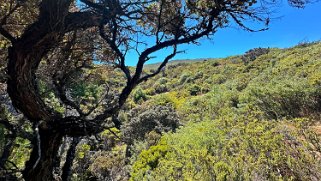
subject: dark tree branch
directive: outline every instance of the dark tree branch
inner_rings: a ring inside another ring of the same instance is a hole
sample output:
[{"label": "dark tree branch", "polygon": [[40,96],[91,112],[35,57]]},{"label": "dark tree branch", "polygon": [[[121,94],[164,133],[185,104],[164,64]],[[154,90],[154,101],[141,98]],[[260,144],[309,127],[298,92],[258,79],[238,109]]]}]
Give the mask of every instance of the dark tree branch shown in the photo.
[{"label": "dark tree branch", "polygon": [[[103,124],[105,120],[104,119],[88,120],[80,119],[77,117],[73,116],[69,116],[62,119],[57,122],[57,129],[58,129],[65,135],[71,137],[76,137],[92,135],[99,133],[106,129],[107,129]],[[108,116],[111,117],[115,114],[112,114]]]},{"label": "dark tree branch", "polygon": [[66,159],[65,163],[62,169],[62,173],[61,177],[62,181],[66,181],[70,180],[71,172],[72,174],[72,169],[73,161],[76,155],[75,156],[76,150],[76,148],[80,140],[80,138],[78,137],[74,138],[72,138],[72,141],[69,148],[67,152]]},{"label": "dark tree branch", "polygon": [[[204,30],[188,36],[181,38],[176,37],[173,39],[162,42],[151,47],[142,52],[139,58],[138,62],[136,66],[136,70],[134,75],[123,89],[119,97],[118,101],[118,105],[106,110],[101,114],[97,116],[92,120],[95,122],[100,122],[110,116],[115,115],[124,104],[130,94],[135,87],[141,82],[142,82],[141,77],[142,72],[144,65],[148,59],[149,55],[155,52],[164,48],[173,46],[176,48],[177,45],[192,42],[204,36],[208,36],[212,32],[216,30],[219,26],[213,24],[215,18],[220,14],[222,10],[218,9],[214,9],[212,13]],[[165,63],[161,65],[164,67],[169,60],[176,55],[176,50],[175,51],[174,55],[170,55],[164,59]],[[117,120],[113,119],[116,127],[120,127],[121,123]],[[107,37],[104,37],[109,41],[111,40]]]},{"label": "dark tree branch", "polygon": [[247,31],[252,32],[257,32],[264,31],[268,30],[268,28],[264,28],[257,30],[252,29],[247,26],[238,19],[233,13],[229,13],[232,18],[239,26]]},{"label": "dark tree branch", "polygon": [[[149,48],[142,52],[139,58],[139,60],[137,64],[135,73],[133,77],[133,82],[135,82],[139,79],[143,69],[144,64],[145,64],[148,59],[148,56],[153,53],[164,48],[176,45],[192,42],[204,36],[206,36],[208,35],[215,30],[219,26],[215,26],[214,27],[213,22],[215,16],[211,16],[213,17],[210,19],[208,24],[205,30],[199,33],[197,33],[187,37],[185,37],[178,39],[177,38],[165,41],[158,44]],[[216,15],[217,15],[221,12],[217,10]]]},{"label": "dark tree branch", "polygon": [[74,12],[68,14],[65,19],[65,23],[64,31],[65,33],[81,29],[85,29],[93,27],[98,26],[100,25],[103,18],[101,15],[96,14],[92,12]]},{"label": "dark tree branch", "polygon": [[10,41],[11,43],[15,43],[16,42],[16,38],[12,36],[9,32],[2,27],[2,25],[0,25],[0,34]]},{"label": "dark tree branch", "polygon": [[58,63],[56,71],[53,76],[53,84],[55,85],[57,92],[58,96],[63,103],[68,106],[69,106],[74,109],[82,116],[84,115],[84,114],[79,105],[74,102],[68,98],[65,89],[65,85],[67,81],[67,80],[70,76],[72,74],[79,71],[83,66],[75,68],[74,70],[69,70],[69,72],[62,75],[59,74],[62,74],[57,72],[63,72],[63,63],[69,60],[70,57],[72,53],[72,47],[74,44],[76,40],[76,36],[77,32],[75,31],[72,36],[71,40],[67,42],[66,46],[62,49],[62,53],[60,59],[58,56]]},{"label": "dark tree branch", "polygon": [[109,38],[105,32],[103,24],[99,26],[100,36],[107,42],[110,47],[117,55],[120,59],[120,63],[118,66],[124,73],[127,79],[127,81],[128,83],[131,79],[130,70],[126,67],[125,62],[125,55],[124,55],[116,44],[118,29],[117,27],[118,27],[117,23],[113,21],[113,25],[114,25],[112,33],[112,39]]},{"label": "dark tree branch", "polygon": [[80,0],[80,2],[81,2],[88,6],[89,7],[94,8],[92,9],[98,10],[103,13],[106,9],[105,8],[104,6],[93,2],[89,0]]},{"label": "dark tree branch", "polygon": [[146,75],[139,80],[138,83],[140,83],[144,81],[147,81],[148,79],[153,77],[160,73],[167,64],[169,61],[170,60],[177,54],[177,47],[175,46],[174,45],[173,52],[164,59],[161,64],[155,72],[151,74]]}]

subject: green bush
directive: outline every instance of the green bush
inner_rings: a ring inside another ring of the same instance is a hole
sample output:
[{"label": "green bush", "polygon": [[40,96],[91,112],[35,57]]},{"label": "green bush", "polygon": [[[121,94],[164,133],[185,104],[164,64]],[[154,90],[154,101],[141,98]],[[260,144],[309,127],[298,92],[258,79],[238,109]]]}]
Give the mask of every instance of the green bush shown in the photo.
[{"label": "green bush", "polygon": [[228,119],[222,119],[191,124],[177,131],[177,133],[168,134],[162,138],[161,142],[140,154],[137,161],[133,165],[131,176],[131,180],[238,180],[302,180],[321,179],[321,169],[320,160],[316,159],[311,147],[309,143],[301,139],[299,135],[295,135],[292,126],[286,126],[280,122],[262,121],[256,119],[252,117],[245,118],[240,117],[238,120]]},{"label": "green bush", "polygon": [[138,103],[146,100],[147,98],[147,97],[144,91],[139,87],[135,89],[133,93],[133,99],[135,103]]},{"label": "green bush", "polygon": [[187,82],[188,83],[192,81],[192,76],[188,73],[183,73],[180,77],[179,84],[180,82],[180,86],[181,85]]},{"label": "green bush", "polygon": [[168,91],[167,85],[165,84],[161,84],[157,82],[153,85],[153,86],[155,90],[155,93],[158,94],[163,93]]},{"label": "green bush", "polygon": [[287,79],[273,80],[263,85],[259,83],[250,84],[248,88],[244,92],[240,98],[240,102],[243,104],[249,104],[265,113],[266,117],[270,119],[281,119],[284,117],[290,118],[304,116],[308,116],[312,114],[318,114],[318,112],[321,108],[321,93],[318,87],[316,87],[309,85],[307,79],[297,79],[288,77]]},{"label": "green bush", "polygon": [[246,52],[245,55],[244,54],[241,58],[244,63],[247,64],[250,62],[254,61],[256,58],[262,55],[269,53],[270,49],[269,51],[269,48],[256,48],[252,49]]},{"label": "green bush", "polygon": [[139,109],[139,107],[131,111],[129,116],[130,120],[125,124],[122,127],[123,139],[126,143],[131,144],[136,140],[143,140],[150,132],[154,131],[160,134],[165,132],[174,131],[179,125],[179,119],[177,114],[174,109],[168,106],[161,106],[153,106],[146,109]]},{"label": "green bush", "polygon": [[201,87],[195,84],[192,85],[188,87],[188,92],[189,90],[190,95],[195,96],[199,94],[201,90]]}]

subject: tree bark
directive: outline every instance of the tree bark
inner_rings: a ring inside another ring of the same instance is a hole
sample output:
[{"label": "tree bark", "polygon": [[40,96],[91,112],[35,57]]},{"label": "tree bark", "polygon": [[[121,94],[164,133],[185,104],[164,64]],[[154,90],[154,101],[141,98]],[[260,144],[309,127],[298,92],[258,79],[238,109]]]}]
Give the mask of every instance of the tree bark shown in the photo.
[{"label": "tree bark", "polygon": [[[70,135],[86,135],[95,133],[103,128],[100,125],[99,129],[93,129],[99,126],[90,122],[82,122],[76,119],[71,121],[72,124],[66,127],[68,121],[65,122],[61,120],[70,120],[68,119],[64,119],[53,110],[50,109],[43,101],[38,91],[35,73],[42,58],[62,37],[61,34],[55,32],[53,33],[48,33],[43,37],[39,38],[38,42],[34,42],[37,37],[32,35],[24,37],[18,40],[13,46],[9,48],[9,53],[8,74],[10,77],[7,82],[8,87],[7,91],[15,108],[19,109],[33,124],[38,125],[39,133],[38,135],[39,139],[35,139],[32,143],[34,147],[31,153],[30,159],[26,163],[25,169],[22,173],[23,177],[26,181],[49,181],[54,180],[54,161],[58,152],[63,136]],[[39,32],[41,28],[37,28],[39,34],[43,34]],[[83,124],[78,124],[76,123],[85,123]]]},{"label": "tree bark", "polygon": [[49,181],[54,180],[53,176],[54,164],[55,159],[59,149],[59,147],[62,141],[63,136],[59,132],[55,131],[44,130],[40,128],[35,140],[33,142],[34,147],[29,160],[26,164],[26,166],[23,172],[23,176],[26,181]]},{"label": "tree bark", "polygon": [[80,140],[80,138],[73,138],[73,139],[67,152],[66,159],[65,163],[62,170],[62,175],[61,177],[62,181],[66,181],[70,180],[70,177],[72,170],[73,161],[76,155],[75,156],[76,150],[76,148]]},{"label": "tree bark", "polygon": [[19,39],[12,43],[12,47],[9,48],[8,57],[9,58],[8,65],[8,73],[9,77],[7,83],[7,91],[12,101],[13,105],[21,111],[30,121],[35,122],[42,120],[43,123],[53,121],[55,116],[55,112],[47,107],[41,98],[38,91],[36,76],[35,74],[41,60],[63,37],[65,33],[65,29],[64,20],[67,15],[71,0],[59,0],[55,1],[47,0],[43,0],[40,7],[40,13],[37,21],[35,22],[26,29]]},{"label": "tree bark", "polygon": [[[103,128],[95,129],[98,125],[80,121],[76,118],[72,119],[71,124],[69,128],[64,127],[66,123],[61,115],[46,105],[40,96],[37,84],[36,72],[40,63],[44,56],[62,40],[65,34],[76,29],[83,28],[87,28],[99,25],[102,17],[96,15],[91,12],[69,12],[69,10],[72,0],[42,0],[39,7],[39,15],[36,21],[26,28],[20,37],[11,39],[12,45],[8,50],[8,63],[7,67],[8,71],[7,87],[7,91],[12,101],[13,106],[23,113],[34,125],[37,125],[37,137],[32,141],[33,149],[29,161],[27,161],[23,175],[24,179],[27,181],[35,180],[36,181],[44,180],[48,181],[53,180],[54,159],[55,159],[63,137],[69,134],[73,134],[86,135],[95,133]],[[76,131],[71,127],[77,123],[85,123],[74,127],[80,128]]]}]

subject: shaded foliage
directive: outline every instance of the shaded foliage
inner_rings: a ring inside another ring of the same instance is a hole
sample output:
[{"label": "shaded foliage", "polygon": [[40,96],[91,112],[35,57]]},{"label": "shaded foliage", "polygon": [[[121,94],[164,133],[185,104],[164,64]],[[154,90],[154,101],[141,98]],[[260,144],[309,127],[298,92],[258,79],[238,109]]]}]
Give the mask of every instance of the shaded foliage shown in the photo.
[{"label": "shaded foliage", "polygon": [[131,111],[128,117],[129,121],[122,126],[122,131],[123,137],[128,144],[132,144],[134,140],[139,141],[144,140],[146,135],[152,131],[154,131],[159,134],[166,132],[174,131],[179,125],[179,119],[177,113],[169,106],[151,106],[153,107],[142,108],[138,107],[132,110]]}]

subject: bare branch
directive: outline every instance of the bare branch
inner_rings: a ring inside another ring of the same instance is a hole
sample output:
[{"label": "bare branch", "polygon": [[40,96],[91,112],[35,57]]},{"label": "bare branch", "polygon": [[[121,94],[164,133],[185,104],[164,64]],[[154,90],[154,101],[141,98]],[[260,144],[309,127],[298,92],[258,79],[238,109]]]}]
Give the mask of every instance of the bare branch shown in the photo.
[{"label": "bare branch", "polygon": [[12,36],[9,32],[2,27],[2,24],[0,27],[0,34],[10,41],[11,43],[15,43],[16,42],[16,38]]},{"label": "bare branch", "polygon": [[99,28],[100,34],[100,35],[108,44],[111,48],[117,55],[120,59],[120,63],[118,67],[123,71],[127,79],[127,83],[128,82],[132,79],[131,78],[130,70],[126,67],[125,62],[125,57],[124,55],[116,44],[118,30],[118,26],[116,22],[114,21],[113,20],[112,35],[112,39],[109,38],[105,32],[103,24],[102,26],[101,24]]},{"label": "bare branch", "polygon": [[171,54],[166,57],[165,58],[162,62],[160,66],[158,68],[154,73],[146,75],[139,80],[138,83],[140,83],[144,81],[146,81],[150,78],[155,76],[160,73],[167,64],[169,61],[170,60],[177,54],[177,48],[178,47],[174,46],[173,51]]},{"label": "bare branch", "polygon": [[233,13],[229,13],[233,20],[242,28],[250,32],[257,32],[264,31],[268,30],[268,28],[264,28],[257,30],[252,29],[242,23]]}]

